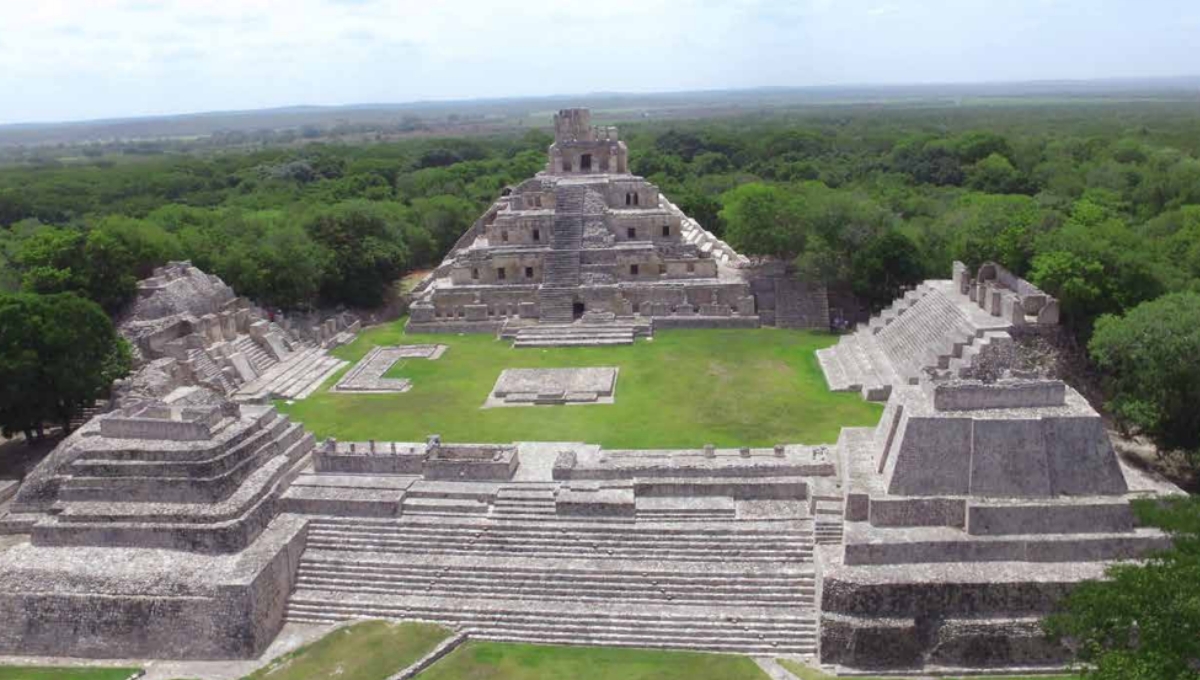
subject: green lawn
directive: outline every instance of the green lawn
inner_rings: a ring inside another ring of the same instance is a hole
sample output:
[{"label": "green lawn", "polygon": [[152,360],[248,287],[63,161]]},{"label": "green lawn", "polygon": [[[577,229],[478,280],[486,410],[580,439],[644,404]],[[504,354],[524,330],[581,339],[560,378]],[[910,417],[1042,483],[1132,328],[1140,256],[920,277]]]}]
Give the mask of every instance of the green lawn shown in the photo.
[{"label": "green lawn", "polygon": [[[414,389],[404,394],[373,395],[320,392],[292,405],[279,406],[321,437],[333,436],[343,440],[421,441],[434,432],[451,442],[583,441],[613,448],[700,447],[708,442],[720,446],[770,446],[776,443],[834,443],[842,426],[869,426],[877,423],[882,406],[864,402],[858,394],[828,392],[813,351],[836,342],[835,335],[773,329],[745,330],[671,330],[658,332],[652,341],[640,339],[632,346],[589,348],[516,349],[490,335],[407,335],[401,321],[365,331],[354,343],[335,351],[341,357],[355,362],[376,345],[443,343],[451,348],[437,361],[414,359],[399,362],[387,375],[412,379]],[[504,368],[619,366],[615,404],[480,409],[497,378]]]},{"label": "green lawn", "polygon": [[[838,676],[830,676],[798,662],[786,659],[777,659],[778,663],[801,680],[836,680]],[[969,680],[1074,680],[1076,676],[1037,676],[1031,677],[1019,676],[989,676],[985,677],[973,677]],[[885,678],[855,677],[855,680],[886,680]],[[964,680],[966,679],[947,678],[944,680]]]},{"label": "green lawn", "polygon": [[8,666],[0,668],[0,680],[127,680],[139,669],[129,668],[74,668],[52,667],[29,667]]},{"label": "green lawn", "polygon": [[742,656],[611,648],[556,646],[481,642],[468,642],[417,676],[417,680],[743,680],[769,680],[751,659]]},{"label": "green lawn", "polygon": [[429,624],[368,621],[339,629],[315,642],[280,657],[243,680],[318,680],[333,679],[342,680],[383,680],[407,667],[430,651],[451,634],[445,628]]}]

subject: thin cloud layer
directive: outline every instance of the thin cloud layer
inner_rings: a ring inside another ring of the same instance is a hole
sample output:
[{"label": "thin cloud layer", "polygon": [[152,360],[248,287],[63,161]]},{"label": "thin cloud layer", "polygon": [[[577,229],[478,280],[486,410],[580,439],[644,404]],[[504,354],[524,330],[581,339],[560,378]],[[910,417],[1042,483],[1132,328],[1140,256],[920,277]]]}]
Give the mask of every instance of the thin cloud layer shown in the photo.
[{"label": "thin cloud layer", "polygon": [[503,0],[40,0],[0,4],[0,123],[64,120],[309,104],[335,104],[610,91],[656,91],[790,85],[944,82],[1190,75],[1200,71],[1194,45],[1200,11],[1192,0],[681,0],[528,1]]}]

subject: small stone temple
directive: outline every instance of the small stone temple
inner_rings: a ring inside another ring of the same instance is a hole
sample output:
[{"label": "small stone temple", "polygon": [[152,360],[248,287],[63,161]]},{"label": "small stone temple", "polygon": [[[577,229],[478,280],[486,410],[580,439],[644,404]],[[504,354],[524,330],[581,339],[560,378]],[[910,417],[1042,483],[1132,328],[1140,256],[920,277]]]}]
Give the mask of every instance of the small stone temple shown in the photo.
[{"label": "small stone temple", "polygon": [[[631,342],[633,335],[649,333],[653,324],[665,327],[755,327],[759,322],[755,299],[742,269],[749,262],[680,211],[653,184],[628,172],[628,152],[615,127],[593,127],[587,109],[566,109],[554,115],[555,139],[545,171],[505,192],[463,236],[443,263],[421,287],[409,313],[411,331],[489,332],[507,331],[518,338],[518,346],[549,344],[617,344]],[[580,321],[606,325],[607,332],[573,332],[563,326]]]}]

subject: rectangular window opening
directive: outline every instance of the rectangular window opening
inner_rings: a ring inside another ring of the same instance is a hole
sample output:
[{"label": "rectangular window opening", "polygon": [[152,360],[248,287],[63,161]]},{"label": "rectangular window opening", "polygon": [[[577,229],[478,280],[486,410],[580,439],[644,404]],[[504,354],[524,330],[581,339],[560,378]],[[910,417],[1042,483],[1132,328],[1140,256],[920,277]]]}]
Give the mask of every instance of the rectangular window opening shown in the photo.
[{"label": "rectangular window opening", "polygon": [[497,268],[497,277],[500,281],[506,279],[506,270],[503,268]]},{"label": "rectangular window opening", "polygon": [[630,274],[633,276],[637,276],[639,273],[639,264],[630,264]]},{"label": "rectangular window opening", "polygon": [[636,228],[630,226],[627,230],[627,238],[632,239],[636,239]]},{"label": "rectangular window opening", "polygon": [[671,237],[670,225],[662,225],[662,237]]},{"label": "rectangular window opening", "polygon": [[525,277],[528,278],[533,278],[534,274],[534,270],[533,267],[525,267]]}]

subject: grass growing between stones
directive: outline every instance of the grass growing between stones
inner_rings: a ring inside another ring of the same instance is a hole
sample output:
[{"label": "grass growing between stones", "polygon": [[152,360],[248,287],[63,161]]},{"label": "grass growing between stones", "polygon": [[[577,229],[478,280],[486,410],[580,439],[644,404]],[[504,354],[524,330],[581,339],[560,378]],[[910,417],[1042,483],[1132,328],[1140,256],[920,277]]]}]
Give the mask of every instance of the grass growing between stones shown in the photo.
[{"label": "grass growing between stones", "polygon": [[[652,341],[640,339],[632,346],[585,348],[516,349],[490,335],[408,335],[399,322],[367,330],[353,343],[334,352],[354,363],[376,345],[443,343],[450,347],[439,360],[408,359],[395,364],[387,376],[411,378],[414,387],[407,393],[376,395],[332,393],[326,389],[282,409],[321,437],[332,436],[344,441],[422,441],[433,432],[452,442],[581,441],[613,448],[658,448],[716,446],[769,446],[779,443],[834,443],[842,426],[874,426],[882,410],[880,405],[864,402],[857,393],[829,393],[813,351],[836,342],[835,335],[775,329],[735,330],[670,330],[658,332]],[[506,368],[589,367],[619,366],[615,404],[480,409],[500,374]]]},{"label": "grass growing between stones", "polygon": [[473,641],[463,645],[417,676],[417,680],[604,680],[769,680],[749,657],[698,653],[614,648],[580,647],[480,642]]},{"label": "grass growing between stones", "polygon": [[[838,676],[832,676],[809,667],[799,662],[786,659],[776,659],[777,662],[800,680],[837,680]],[[1077,676],[1046,676],[974,676],[969,680],[1072,680]],[[854,680],[887,680],[884,678],[877,678],[854,676]],[[942,680],[967,680],[955,678],[945,678]]]},{"label": "grass growing between stones", "polygon": [[140,669],[128,668],[81,668],[9,666],[0,668],[0,680],[128,680]]},{"label": "grass growing between stones", "polygon": [[248,676],[243,680],[314,680],[318,679],[357,680],[383,680],[407,667],[429,652],[451,634],[445,628],[429,624],[370,621],[337,629],[319,640],[275,659],[265,667]]}]

